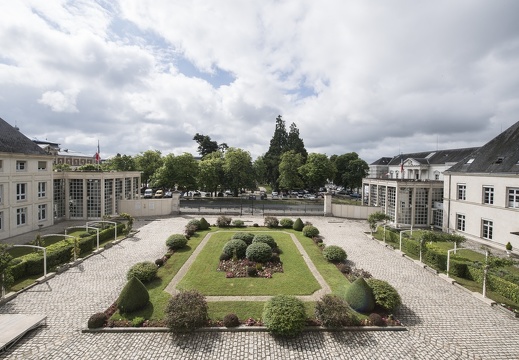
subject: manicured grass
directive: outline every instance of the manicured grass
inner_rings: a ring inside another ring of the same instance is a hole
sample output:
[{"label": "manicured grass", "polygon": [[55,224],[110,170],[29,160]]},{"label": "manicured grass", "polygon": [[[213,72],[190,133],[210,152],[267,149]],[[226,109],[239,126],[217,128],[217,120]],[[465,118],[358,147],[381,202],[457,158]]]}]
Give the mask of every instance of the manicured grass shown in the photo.
[{"label": "manicured grass", "polygon": [[186,290],[195,289],[207,296],[226,296],[281,295],[309,295],[321,288],[310,271],[289,235],[282,232],[269,232],[274,238],[282,252],[280,258],[283,263],[284,273],[274,273],[270,279],[256,277],[252,278],[226,278],[225,273],[216,270],[219,263],[219,257],[226,242],[231,239],[233,233],[225,232],[214,233],[189,270],[188,274],[182,279],[177,288]]},{"label": "manicured grass", "polygon": [[[209,316],[211,320],[223,320],[226,314],[232,313],[236,314],[240,320],[244,321],[250,318],[257,320],[261,320],[265,302],[250,302],[246,301],[240,302],[234,302],[231,301],[227,302],[208,302]],[[315,302],[305,302],[305,309],[308,318],[314,318],[315,314]]]}]

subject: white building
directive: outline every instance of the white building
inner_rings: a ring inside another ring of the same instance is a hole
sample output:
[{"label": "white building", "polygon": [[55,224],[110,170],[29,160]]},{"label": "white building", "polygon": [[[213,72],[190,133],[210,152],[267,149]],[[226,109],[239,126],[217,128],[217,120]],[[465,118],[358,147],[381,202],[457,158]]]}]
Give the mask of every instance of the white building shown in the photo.
[{"label": "white building", "polygon": [[444,204],[445,214],[443,230],[450,232],[454,231],[471,239],[485,243],[505,245],[509,241],[515,249],[519,247],[519,121],[516,124],[500,134],[471,155],[467,156],[444,173],[445,178],[444,187]]}]

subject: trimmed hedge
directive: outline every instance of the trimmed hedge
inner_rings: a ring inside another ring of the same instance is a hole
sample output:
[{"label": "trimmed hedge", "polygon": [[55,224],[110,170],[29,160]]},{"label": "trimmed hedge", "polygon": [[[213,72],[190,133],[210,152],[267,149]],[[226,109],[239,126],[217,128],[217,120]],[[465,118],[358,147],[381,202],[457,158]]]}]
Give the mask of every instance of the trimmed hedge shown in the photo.
[{"label": "trimmed hedge", "polygon": [[188,241],[186,237],[187,236],[185,236],[181,234],[171,234],[166,241],[166,246],[171,250],[177,250],[182,248],[186,246]]},{"label": "trimmed hedge", "polygon": [[268,244],[260,242],[255,242],[247,247],[246,252],[246,257],[251,261],[262,263],[268,262],[272,257],[272,248]]},{"label": "trimmed hedge", "polygon": [[222,252],[232,258],[235,254],[237,258],[241,259],[245,257],[246,253],[247,245],[244,240],[238,239],[231,239],[231,240],[227,242],[224,246],[222,250]]},{"label": "trimmed hedge", "polygon": [[265,303],[262,317],[264,324],[269,332],[277,336],[295,336],[301,333],[306,323],[306,314],[304,304],[301,300],[293,296],[283,295],[273,296],[268,302]]},{"label": "trimmed hedge", "polygon": [[344,249],[338,246],[334,245],[330,245],[330,246],[325,247],[322,253],[326,260],[330,262],[335,263],[343,262],[347,258],[347,254]]}]

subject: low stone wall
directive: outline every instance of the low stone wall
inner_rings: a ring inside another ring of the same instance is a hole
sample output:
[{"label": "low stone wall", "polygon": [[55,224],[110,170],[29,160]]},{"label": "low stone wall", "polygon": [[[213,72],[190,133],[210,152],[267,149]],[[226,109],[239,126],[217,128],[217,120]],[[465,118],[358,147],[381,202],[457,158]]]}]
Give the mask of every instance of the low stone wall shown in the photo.
[{"label": "low stone wall", "polygon": [[178,194],[174,194],[173,198],[151,199],[121,200],[119,203],[119,213],[127,213],[135,217],[174,215],[179,214],[180,210],[180,202]]},{"label": "low stone wall", "polygon": [[331,216],[342,218],[355,219],[363,220],[367,220],[368,216],[376,211],[380,211],[379,207],[364,206],[358,205],[349,205],[335,204],[331,204]]}]

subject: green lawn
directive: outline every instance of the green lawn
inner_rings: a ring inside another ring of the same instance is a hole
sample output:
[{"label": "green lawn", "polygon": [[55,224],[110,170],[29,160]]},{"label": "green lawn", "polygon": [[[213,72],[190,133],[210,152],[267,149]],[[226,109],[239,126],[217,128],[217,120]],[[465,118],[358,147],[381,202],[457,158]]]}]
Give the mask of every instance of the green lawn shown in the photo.
[{"label": "green lawn", "polygon": [[[281,290],[290,293],[311,293],[319,288],[318,283],[310,272],[289,236],[280,231],[294,233],[321,274],[333,290],[349,285],[348,280],[337,270],[335,266],[324,259],[319,248],[308,238],[296,231],[283,229],[271,230],[263,228],[232,228],[222,232],[216,233],[219,229],[215,229],[211,239],[197,259],[180,285],[195,288],[202,292],[203,286],[207,286],[211,292],[218,288],[230,290],[222,295],[276,295],[281,294],[271,290],[272,285],[276,284]],[[232,231],[241,232],[270,231],[283,251],[281,256],[284,266],[285,274],[275,273],[272,279],[250,278],[226,278],[224,273],[216,271],[223,245],[232,235]],[[158,279],[147,285],[150,296],[150,305],[143,310],[129,314],[115,313],[112,319],[117,320],[124,319],[131,320],[136,317],[142,317],[151,320],[159,320],[164,318],[164,311],[171,296],[163,290],[186,261],[209,231],[198,233],[188,241],[188,248],[175,253],[159,270]],[[221,302],[208,302],[209,316],[212,320],[222,320],[224,316],[230,313],[235,313],[242,321],[249,318],[260,319],[262,314],[264,302],[237,301],[225,301]],[[315,301],[305,303],[307,314],[311,319],[314,315]],[[212,276],[218,284],[214,286],[205,277]],[[236,292],[240,288],[248,292]],[[261,288],[265,289],[264,293],[258,292]],[[236,284],[235,280],[243,280]]]},{"label": "green lawn", "polygon": [[271,279],[257,277],[253,278],[226,278],[225,273],[216,270],[219,263],[219,257],[226,242],[231,239],[232,233],[225,232],[213,233],[207,244],[198,256],[189,271],[176,288],[187,290],[196,289],[206,296],[230,296],[237,295],[242,296],[265,295],[309,295],[321,288],[310,271],[289,235],[278,232],[270,232],[282,251],[280,257],[283,264],[284,273],[274,273]]}]

